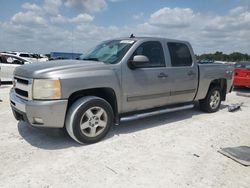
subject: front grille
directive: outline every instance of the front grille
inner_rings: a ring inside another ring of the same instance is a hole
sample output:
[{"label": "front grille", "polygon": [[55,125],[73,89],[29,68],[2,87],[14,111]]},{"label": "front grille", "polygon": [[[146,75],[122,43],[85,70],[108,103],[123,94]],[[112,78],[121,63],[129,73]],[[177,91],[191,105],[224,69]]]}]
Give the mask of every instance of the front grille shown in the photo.
[{"label": "front grille", "polygon": [[16,106],[16,104],[12,101],[10,101],[13,106]]},{"label": "front grille", "polygon": [[15,80],[14,89],[16,93],[17,96],[26,100],[31,100],[32,98],[31,93],[32,95],[32,80],[30,79],[25,78],[16,76],[15,75],[14,80]]},{"label": "front grille", "polygon": [[15,77],[16,81],[19,83],[25,84],[28,85],[29,83],[29,81],[24,79],[18,78]]},{"label": "front grille", "polygon": [[28,92],[26,91],[20,90],[22,89],[15,88],[15,92],[19,95],[23,96],[27,98],[28,98]]}]

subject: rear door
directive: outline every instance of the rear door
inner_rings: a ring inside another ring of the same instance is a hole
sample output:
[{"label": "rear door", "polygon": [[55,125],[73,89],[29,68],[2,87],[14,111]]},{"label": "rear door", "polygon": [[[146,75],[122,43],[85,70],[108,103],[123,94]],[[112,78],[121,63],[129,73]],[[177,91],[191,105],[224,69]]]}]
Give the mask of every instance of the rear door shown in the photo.
[{"label": "rear door", "polygon": [[168,103],[170,92],[170,90],[168,78],[168,74],[166,68],[163,46],[164,43],[160,41],[145,41],[140,44],[134,49],[130,58],[131,60],[136,55],[143,55],[148,57],[150,62],[143,67],[137,68],[133,70],[128,67],[126,62],[122,70],[123,103],[123,112],[142,110],[156,107],[161,106]]},{"label": "rear door", "polygon": [[167,43],[167,47],[169,54],[171,67],[170,68],[171,70],[169,74],[170,78],[169,79],[171,84],[170,99],[171,103],[176,103],[189,102],[193,100],[195,96],[198,86],[198,67],[195,61],[195,57],[192,56],[193,53],[191,48],[189,44],[180,42],[169,42]]}]

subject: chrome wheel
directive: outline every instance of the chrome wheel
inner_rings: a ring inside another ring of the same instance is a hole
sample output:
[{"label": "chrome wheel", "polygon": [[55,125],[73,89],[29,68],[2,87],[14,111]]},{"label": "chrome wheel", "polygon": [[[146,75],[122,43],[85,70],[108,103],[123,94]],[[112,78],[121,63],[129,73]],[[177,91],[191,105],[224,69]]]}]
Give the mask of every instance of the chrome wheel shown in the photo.
[{"label": "chrome wheel", "polygon": [[108,119],[107,113],[106,112],[103,108],[99,107],[92,107],[85,112],[81,118],[80,123],[80,127],[81,131],[85,136],[90,137],[95,137],[101,134],[104,130],[107,125]]},{"label": "chrome wheel", "polygon": [[218,90],[214,90],[210,97],[210,101],[209,102],[210,106],[213,110],[217,108],[218,108],[218,107],[220,104],[220,92]]}]

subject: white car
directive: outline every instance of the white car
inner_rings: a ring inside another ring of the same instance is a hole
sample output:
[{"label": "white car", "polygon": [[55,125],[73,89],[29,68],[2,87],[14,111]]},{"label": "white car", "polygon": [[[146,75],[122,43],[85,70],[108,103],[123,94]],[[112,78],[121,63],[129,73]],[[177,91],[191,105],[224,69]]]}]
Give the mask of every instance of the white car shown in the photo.
[{"label": "white car", "polygon": [[4,53],[0,53],[0,80],[3,82],[7,82],[12,81],[13,75],[13,71],[14,73],[15,68],[21,65],[28,64],[32,63],[32,61],[27,60],[23,58],[19,57],[15,55]]},{"label": "white car", "polygon": [[40,62],[44,62],[49,60],[49,59],[46,55],[40,54],[39,55],[40,58],[39,59]]},{"label": "white car", "polygon": [[10,54],[21,57],[22,58],[26,60],[35,62],[36,61],[40,62],[44,62],[49,60],[48,57],[44,56],[46,55],[38,54],[23,52],[17,52],[13,51],[15,52],[5,52],[5,54]]}]

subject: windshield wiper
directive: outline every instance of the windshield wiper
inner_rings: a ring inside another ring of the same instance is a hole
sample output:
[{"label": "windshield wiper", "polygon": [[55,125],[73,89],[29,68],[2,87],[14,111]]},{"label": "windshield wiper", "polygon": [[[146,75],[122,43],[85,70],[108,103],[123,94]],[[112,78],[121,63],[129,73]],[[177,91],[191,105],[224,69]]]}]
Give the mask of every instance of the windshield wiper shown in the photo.
[{"label": "windshield wiper", "polygon": [[84,58],[83,60],[95,61],[99,61],[99,59],[97,58]]}]

